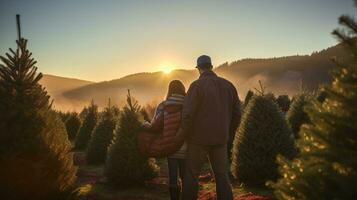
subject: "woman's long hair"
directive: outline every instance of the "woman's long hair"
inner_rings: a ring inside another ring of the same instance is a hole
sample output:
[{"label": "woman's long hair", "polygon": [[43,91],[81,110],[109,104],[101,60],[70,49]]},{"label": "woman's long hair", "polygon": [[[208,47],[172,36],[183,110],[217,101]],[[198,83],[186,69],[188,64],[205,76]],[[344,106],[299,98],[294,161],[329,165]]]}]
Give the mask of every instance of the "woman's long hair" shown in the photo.
[{"label": "woman's long hair", "polygon": [[185,90],[185,86],[183,84],[180,80],[174,80],[169,83],[168,92],[166,98],[166,99],[173,95],[174,94],[184,95],[185,97],[186,93]]}]

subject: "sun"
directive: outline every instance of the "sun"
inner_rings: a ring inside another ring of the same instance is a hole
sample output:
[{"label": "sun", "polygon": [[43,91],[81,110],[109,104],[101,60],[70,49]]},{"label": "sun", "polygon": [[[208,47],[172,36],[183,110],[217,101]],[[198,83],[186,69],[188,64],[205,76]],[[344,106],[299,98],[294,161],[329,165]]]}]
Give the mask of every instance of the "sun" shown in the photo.
[{"label": "sun", "polygon": [[163,72],[165,74],[170,74],[174,69],[174,65],[167,63],[163,64],[162,64],[160,68],[159,66],[159,70]]},{"label": "sun", "polygon": [[170,67],[166,67],[162,69],[163,73],[166,74],[170,74],[173,69]]}]

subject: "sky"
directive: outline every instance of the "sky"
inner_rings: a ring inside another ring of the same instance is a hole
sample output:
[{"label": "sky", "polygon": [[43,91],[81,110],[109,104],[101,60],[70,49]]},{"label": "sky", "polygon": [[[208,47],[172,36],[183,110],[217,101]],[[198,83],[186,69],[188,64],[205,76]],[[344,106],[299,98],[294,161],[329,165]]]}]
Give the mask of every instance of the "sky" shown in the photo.
[{"label": "sky", "polygon": [[116,79],[132,73],[143,72],[150,72],[173,69],[193,69],[198,56],[204,54],[210,55],[215,66],[224,63],[246,58],[261,58],[308,54],[335,45],[338,41],[330,34],[338,25],[338,17],[342,14],[349,14],[356,17],[356,8],[351,0],[221,0],[217,1],[205,0],[130,0],[126,1],[116,0],[59,0],[55,1],[43,0],[0,0],[0,54],[4,55],[10,47],[15,48],[16,32],[15,14],[21,14],[22,36],[29,40],[29,48],[38,62],[37,66],[41,72],[60,76],[77,78],[94,81],[100,81]]}]

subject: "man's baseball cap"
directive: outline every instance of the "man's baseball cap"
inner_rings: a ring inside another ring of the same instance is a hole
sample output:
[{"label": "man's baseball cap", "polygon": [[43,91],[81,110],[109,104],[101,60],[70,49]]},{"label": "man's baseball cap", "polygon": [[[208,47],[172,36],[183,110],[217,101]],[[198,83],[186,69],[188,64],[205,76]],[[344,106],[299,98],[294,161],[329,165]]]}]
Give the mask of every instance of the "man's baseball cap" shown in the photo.
[{"label": "man's baseball cap", "polygon": [[197,64],[196,68],[199,68],[205,66],[203,67],[209,66],[213,67],[212,66],[211,58],[209,56],[205,55],[200,55],[202,56],[199,56],[197,60]]}]

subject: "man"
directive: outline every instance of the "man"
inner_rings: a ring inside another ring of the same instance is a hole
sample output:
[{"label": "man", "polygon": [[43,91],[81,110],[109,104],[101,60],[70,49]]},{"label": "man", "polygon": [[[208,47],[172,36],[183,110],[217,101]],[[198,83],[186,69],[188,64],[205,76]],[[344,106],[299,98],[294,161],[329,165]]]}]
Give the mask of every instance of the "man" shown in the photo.
[{"label": "man", "polygon": [[200,78],[191,84],[184,102],[182,114],[182,119],[181,126],[178,132],[178,137],[184,137],[188,144],[182,198],[184,200],[196,200],[198,191],[198,176],[202,167],[208,155],[211,167],[214,173],[216,184],[217,200],[232,200],[233,196],[229,176],[229,163],[227,153],[227,144],[229,139],[234,135],[240,120],[240,105],[238,96],[235,88],[232,83],[216,75],[212,70],[213,67],[209,56],[203,55],[197,59],[197,68],[200,74]]}]

